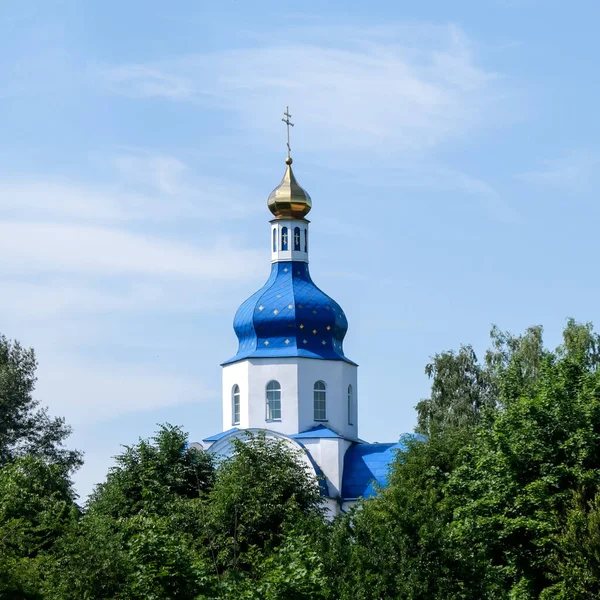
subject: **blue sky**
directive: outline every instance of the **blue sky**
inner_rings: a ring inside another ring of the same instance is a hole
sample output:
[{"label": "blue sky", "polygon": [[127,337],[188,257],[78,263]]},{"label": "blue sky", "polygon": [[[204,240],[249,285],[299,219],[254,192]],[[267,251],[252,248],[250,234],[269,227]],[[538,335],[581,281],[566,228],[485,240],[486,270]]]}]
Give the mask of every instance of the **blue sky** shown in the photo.
[{"label": "blue sky", "polygon": [[263,283],[269,272],[268,194],[282,177],[286,130],[279,118],[287,104],[293,115],[292,144],[296,177],[312,196],[311,271],[316,283],[343,306],[350,324],[345,353],[359,364],[360,437],[373,441],[392,441],[415,424],[414,404],[429,391],[423,368],[431,354],[470,342],[483,354],[492,322],[517,334],[532,324],[543,324],[549,346],[557,344],[567,316],[598,322],[597,239],[600,135],[597,25],[600,7],[595,1],[508,0],[395,2],[305,1],[296,5],[264,0],[87,2],[49,0],[27,3],[4,0],[0,26],[0,331],[36,349],[40,365],[37,397],[74,426],[71,443],[86,452],[86,464],[75,478],[83,497],[102,479],[120,445],[150,435],[161,421],[182,424],[194,441],[220,430],[220,363],[235,353],[236,343],[231,324],[237,306]]}]

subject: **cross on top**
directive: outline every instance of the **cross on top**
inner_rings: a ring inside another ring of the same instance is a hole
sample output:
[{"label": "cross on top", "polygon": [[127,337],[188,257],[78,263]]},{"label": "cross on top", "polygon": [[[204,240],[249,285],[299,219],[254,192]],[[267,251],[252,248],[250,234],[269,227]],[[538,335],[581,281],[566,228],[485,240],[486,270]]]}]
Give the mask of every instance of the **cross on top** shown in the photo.
[{"label": "cross on top", "polygon": [[290,158],[291,147],[290,146],[290,126],[293,127],[294,125],[290,120],[292,116],[289,112],[289,106],[286,106],[286,110],[284,113],[284,118],[281,120],[286,124],[287,132],[287,146],[288,158]]}]

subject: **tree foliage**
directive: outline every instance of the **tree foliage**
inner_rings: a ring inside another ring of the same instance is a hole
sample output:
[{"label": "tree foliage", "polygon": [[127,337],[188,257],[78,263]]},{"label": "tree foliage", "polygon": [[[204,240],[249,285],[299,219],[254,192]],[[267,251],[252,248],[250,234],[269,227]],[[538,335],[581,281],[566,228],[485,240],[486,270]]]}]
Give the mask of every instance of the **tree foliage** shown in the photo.
[{"label": "tree foliage", "polygon": [[263,434],[248,434],[245,440],[235,439],[233,455],[220,465],[218,477],[210,496],[210,537],[219,570],[223,569],[236,571],[248,569],[252,565],[255,553],[272,550],[280,544],[287,525],[312,516],[321,518],[321,498],[319,488],[296,451],[290,449],[284,441],[268,438]]},{"label": "tree foliage", "polygon": [[[40,431],[5,427],[3,461],[0,467],[0,599],[62,600],[91,599],[365,600],[395,598],[405,600],[590,600],[600,597],[600,339],[590,325],[568,320],[561,345],[553,351],[544,347],[541,327],[532,327],[517,337],[493,327],[490,348],[480,362],[471,346],[435,355],[425,369],[432,382],[430,396],[417,404],[419,438],[409,439],[394,461],[387,487],[330,523],[325,520],[319,487],[299,454],[284,442],[260,434],[233,441],[233,455],[215,463],[208,453],[190,449],[183,429],[164,424],[154,437],[125,448],[103,482],[98,486],[83,509],[78,508],[68,475],[77,459],[59,443],[44,448]],[[0,372],[4,404],[18,403],[30,411],[34,371],[33,355],[9,343],[11,357]],[[3,408],[15,424],[19,415]]]},{"label": "tree foliage", "polygon": [[53,463],[59,463],[71,469],[77,468],[81,463],[81,454],[77,451],[65,449],[64,442],[71,432],[63,418],[50,417],[46,408],[40,407],[40,403],[32,397],[36,380],[35,373],[37,365],[33,349],[25,349],[17,342],[12,342],[0,334],[0,466],[17,457],[35,455]]}]

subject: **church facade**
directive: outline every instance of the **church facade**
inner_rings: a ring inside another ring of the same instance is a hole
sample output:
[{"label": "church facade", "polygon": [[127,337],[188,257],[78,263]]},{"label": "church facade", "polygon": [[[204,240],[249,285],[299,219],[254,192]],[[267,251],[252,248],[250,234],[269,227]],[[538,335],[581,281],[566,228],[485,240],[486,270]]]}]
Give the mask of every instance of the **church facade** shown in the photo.
[{"label": "church facade", "polygon": [[309,222],[306,217],[312,206],[310,195],[298,184],[292,169],[292,160],[288,153],[283,180],[268,197],[268,207],[272,214],[267,240],[271,258],[271,273],[264,286],[241,304],[235,316],[233,326],[238,339],[237,353],[222,364],[222,432],[203,440],[203,447],[215,455],[226,456],[232,451],[232,439],[244,437],[246,431],[263,431],[299,450],[309,469],[315,474],[331,515],[346,510],[360,498],[374,495],[377,485],[385,485],[390,464],[400,443],[366,443],[358,437],[358,365],[344,354],[343,342],[348,328],[348,321],[340,305],[314,284],[309,271]]}]

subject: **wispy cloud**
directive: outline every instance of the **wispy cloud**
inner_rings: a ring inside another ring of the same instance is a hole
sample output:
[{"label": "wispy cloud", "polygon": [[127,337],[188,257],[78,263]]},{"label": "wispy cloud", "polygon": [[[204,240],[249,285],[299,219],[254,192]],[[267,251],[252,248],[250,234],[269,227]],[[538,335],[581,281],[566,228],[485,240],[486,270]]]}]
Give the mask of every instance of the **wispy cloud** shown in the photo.
[{"label": "wispy cloud", "polygon": [[226,238],[222,238],[213,246],[206,248],[159,239],[122,230],[104,228],[53,224],[0,223],[0,254],[12,257],[2,268],[3,274],[67,272],[71,273],[116,275],[135,274],[144,274],[198,277],[214,280],[238,279],[250,271],[258,258],[256,252],[234,246]]},{"label": "wispy cloud", "polygon": [[109,72],[105,72],[106,79],[114,89],[134,97],[163,97],[176,100],[189,100],[200,92],[192,87],[190,82],[185,76],[170,74],[155,67],[134,64],[112,67]]},{"label": "wispy cloud", "polygon": [[253,130],[289,103],[301,117],[302,127],[293,132],[307,151],[339,149],[344,151],[367,148],[373,151],[393,145],[394,151],[422,151],[466,133],[475,127],[508,117],[508,111],[500,106],[507,98],[508,91],[499,75],[478,65],[473,57],[467,37],[456,27],[415,27],[355,29],[329,27],[327,37],[317,28],[288,32],[287,38],[247,49],[181,56],[156,62],[106,66],[99,70],[99,76],[114,92],[135,97],[160,97],[172,100],[194,102],[236,112],[241,125]]},{"label": "wispy cloud", "polygon": [[[179,310],[193,315],[216,310],[226,296],[239,294],[238,288],[258,275],[263,255],[240,238],[233,242],[228,233],[208,224],[222,217],[222,202],[227,202],[229,218],[243,218],[254,210],[252,203],[243,203],[249,191],[239,189],[232,183],[195,175],[185,162],[175,157],[139,151],[120,152],[108,162],[114,167],[107,183],[36,176],[0,179],[0,265],[0,312],[3,316],[3,333],[17,335],[24,343],[36,346],[41,358],[37,395],[57,413],[80,425],[139,411],[215,397],[202,382],[155,364],[147,364],[136,356],[102,365],[85,352],[91,340],[106,347],[127,343],[128,333],[112,326],[109,341],[101,323],[103,317],[135,321],[140,314],[175,318]],[[173,232],[193,218],[204,235],[184,240]]]},{"label": "wispy cloud", "polygon": [[0,178],[0,218],[22,221],[37,221],[122,224],[127,221],[174,221],[184,219],[217,220],[223,217],[222,205],[228,206],[228,218],[244,218],[260,208],[250,199],[250,190],[232,181],[227,181],[194,172],[186,163],[174,157],[143,152],[122,152],[111,158],[106,165],[110,180],[105,183],[80,181],[65,177],[15,176]]},{"label": "wispy cloud", "polygon": [[201,381],[159,371],[155,365],[132,365],[100,364],[88,365],[79,363],[71,356],[66,356],[59,362],[46,360],[39,370],[39,384],[36,392],[41,397],[53,399],[53,409],[59,414],[65,415],[74,426],[109,420],[128,413],[152,410],[192,402],[199,402],[217,399],[215,391],[208,388]]},{"label": "wispy cloud", "polygon": [[563,188],[581,189],[590,185],[594,181],[598,181],[600,174],[600,154],[595,151],[578,150],[568,152],[557,158],[546,160],[536,169],[523,173],[517,177],[522,180],[532,184],[546,186],[557,186]]}]

